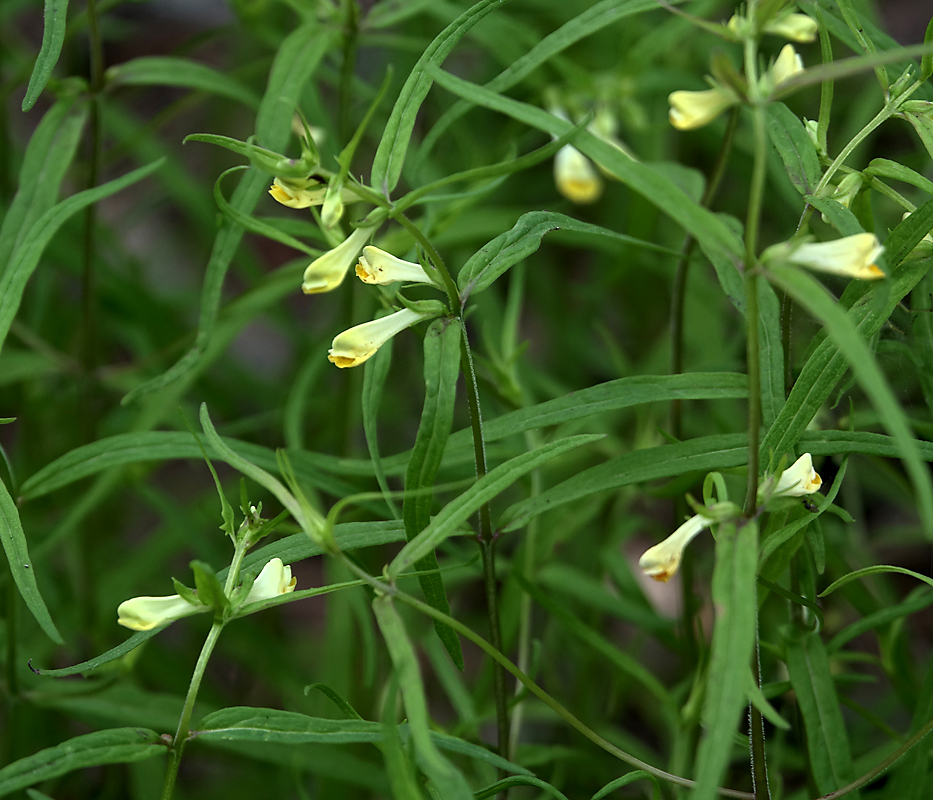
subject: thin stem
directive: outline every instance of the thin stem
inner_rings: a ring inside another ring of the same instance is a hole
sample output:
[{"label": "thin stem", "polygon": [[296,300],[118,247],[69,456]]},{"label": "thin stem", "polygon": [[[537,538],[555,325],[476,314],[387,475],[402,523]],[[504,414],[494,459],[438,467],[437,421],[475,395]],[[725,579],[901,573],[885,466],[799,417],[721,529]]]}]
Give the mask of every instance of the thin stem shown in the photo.
[{"label": "thin stem", "polygon": [[[193,673],[176,733],[172,743],[172,751],[165,778],[162,795],[162,800],[171,800],[181,761],[184,746],[189,736],[189,726],[200,684],[208,662],[224,625],[223,621],[215,621],[204,643]],[[232,568],[227,582],[230,583],[230,576],[233,572]]]},{"label": "thin stem", "polygon": [[[517,679],[533,694],[581,734],[605,751],[627,764],[646,771],[658,778],[688,788],[694,787],[695,782],[657,768],[633,756],[617,747],[589,728],[500,652],[470,628],[454,618],[379,580],[365,571],[341,553],[340,556],[348,569],[378,591],[391,596],[434,619],[443,622],[480,648]],[[720,795],[741,800],[755,800],[755,796],[748,792],[719,788]]]},{"label": "thin stem", "polygon": [[342,61],[339,92],[339,128],[342,141],[346,141],[350,137],[351,119],[351,103],[353,92],[353,81],[355,70],[356,54],[358,34],[358,11],[356,0],[345,0],[345,13]]},{"label": "thin stem", "polygon": [[[748,379],[748,411],[747,424],[748,452],[747,461],[748,475],[744,513],[750,520],[757,512],[757,499],[759,464],[759,441],[761,422],[761,396],[757,252],[766,174],[767,144],[765,122],[765,108],[766,98],[762,97],[757,74],[757,39],[750,36],[744,43],[745,74],[748,83],[753,121],[753,165],[745,229],[745,282],[747,343],[746,355]],[[768,783],[764,729],[760,712],[750,703],[751,766],[755,800],[770,800],[770,792]],[[752,667],[756,681],[760,686],[760,668],[757,644],[757,622],[756,618],[756,644]],[[754,16],[757,10],[753,1],[748,12]]]},{"label": "thin stem", "polygon": [[[672,290],[671,307],[671,374],[679,374],[683,373],[684,321],[686,286],[691,258],[696,242],[692,235],[688,235],[685,239],[680,258],[676,268]],[[732,109],[714,168],[701,201],[701,205],[706,208],[710,207],[719,189],[728,162],[739,117],[739,106]],[[671,402],[671,432],[676,439],[682,439],[682,406],[679,398]]]},{"label": "thin stem", "polygon": [[[816,187],[812,193],[813,196],[819,197],[828,184],[835,173],[844,163],[853,150],[860,144],[877,128],[895,114],[902,103],[914,93],[921,83],[917,81],[896,97],[889,97],[882,108],[874,118],[870,121],[853,137],[829,166]],[[808,203],[805,207],[798,225],[798,233],[803,229],[814,209]]]},{"label": "thin stem", "polygon": [[[465,380],[473,437],[476,473],[479,480],[487,474],[487,466],[478,383],[470,350],[461,300],[458,289],[443,260],[428,238],[409,220],[400,212],[389,212],[391,216],[406,228],[422,247],[435,267],[445,287],[452,313],[460,319],[462,332],[461,345],[461,368]],[[489,505],[485,502],[479,509],[480,525],[480,543],[483,565],[484,581],[491,640],[495,648],[501,653],[501,631],[495,568],[495,539],[492,529]],[[509,746],[509,732],[508,703],[504,672],[499,664],[494,664],[494,690],[496,709],[499,754],[504,758],[508,758]]]}]

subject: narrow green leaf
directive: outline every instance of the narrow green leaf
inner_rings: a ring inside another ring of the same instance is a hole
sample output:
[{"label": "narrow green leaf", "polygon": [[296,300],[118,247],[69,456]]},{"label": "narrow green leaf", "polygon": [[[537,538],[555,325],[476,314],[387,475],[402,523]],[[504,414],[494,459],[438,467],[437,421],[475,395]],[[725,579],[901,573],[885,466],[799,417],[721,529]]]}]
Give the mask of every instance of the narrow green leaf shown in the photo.
[{"label": "narrow green leaf", "polygon": [[[271,69],[266,91],[260,103],[256,121],[257,137],[264,146],[274,151],[282,150],[287,141],[291,127],[291,119],[303,87],[330,48],[333,33],[314,21],[297,28],[280,45]],[[226,221],[218,231],[207,266],[202,288],[198,326],[194,347],[164,373],[140,385],[123,397],[122,404],[127,404],[140,395],[164,387],[185,375],[197,365],[205,355],[216,326],[226,273],[243,236],[244,228]],[[243,214],[250,215],[266,186],[268,178],[258,170],[250,170],[233,193],[229,206]]]},{"label": "narrow green leaf", "polygon": [[107,764],[136,762],[166,753],[165,743],[155,731],[142,728],[116,728],[77,736],[63,743],[14,762],[0,769],[0,798],[31,785],[80,769]]},{"label": "narrow green leaf", "polygon": [[828,658],[818,633],[806,633],[800,639],[790,638],[786,644],[786,664],[805,728],[812,776],[820,793],[825,794],[846,785],[851,779],[853,768],[848,739],[833,681]]},{"label": "narrow green leaf", "polygon": [[735,732],[746,703],[746,678],[755,643],[757,608],[755,578],[757,555],[757,524],[749,521],[739,529],[732,523],[721,525],[716,533],[716,562],[712,582],[712,594],[716,612],[703,713],[704,733],[697,752],[695,785],[690,800],[712,800],[718,796],[718,785],[731,759]]},{"label": "narrow green leaf", "polygon": [[521,477],[552,458],[579,446],[601,439],[602,435],[577,435],[555,441],[509,460],[490,471],[465,492],[447,504],[419,534],[405,545],[387,568],[387,574],[393,580],[438,546],[484,504],[488,502]]},{"label": "narrow green leaf", "polygon": [[[603,0],[584,10],[541,40],[484,86],[488,90],[501,93],[518,83],[551,58],[578,41],[624,18],[657,8],[656,0]],[[422,157],[430,151],[443,133],[470,108],[471,103],[461,99],[452,108],[448,109],[434,125],[426,137],[420,153]]]},{"label": "narrow green leaf", "polygon": [[826,646],[827,652],[831,655],[839,650],[848,642],[867,632],[921,610],[933,604],[933,593],[925,587],[918,587],[902,601],[894,605],[888,605],[859,619],[845,628],[833,637]]},{"label": "narrow green leaf", "polygon": [[758,281],[760,364],[760,388],[762,423],[766,426],[770,426],[779,413],[785,402],[785,388],[784,349],[782,339],[781,312],[780,302],[772,288],[764,281]]},{"label": "narrow green leaf", "polygon": [[393,517],[397,519],[401,516],[390,492],[378,443],[378,413],[383,390],[391,362],[393,340],[389,339],[364,365],[361,401],[364,435],[377,482],[384,496],[386,504]]},{"label": "narrow green leaf", "polygon": [[[705,252],[714,253],[733,263],[733,271],[744,256],[742,241],[722,219],[692,199],[670,179],[650,165],[635,161],[584,129],[577,134],[574,144],[579,150],[611,172],[620,180],[654,204],[693,235]],[[507,115],[525,124],[555,136],[563,135],[572,128],[572,124],[534,106],[500,95],[485,88],[456,77],[442,70],[428,67],[435,81],[446,89],[476,104]]]},{"label": "narrow green leaf", "polygon": [[[921,58],[921,63],[920,80],[925,82],[933,73],[933,52],[929,52]],[[926,29],[924,39],[924,44],[933,44],[933,18],[931,18]]]},{"label": "narrow green leaf", "polygon": [[509,788],[517,786],[532,786],[542,790],[548,795],[559,800],[569,800],[566,796],[555,787],[538,778],[527,776],[513,776],[499,781],[476,792],[474,796],[475,800],[483,800],[490,797],[495,797]]},{"label": "narrow green leaf", "polygon": [[219,176],[214,185],[213,196],[218,207],[224,216],[247,231],[270,239],[305,253],[313,258],[320,256],[320,251],[313,249],[298,239],[281,230],[269,221],[265,221],[252,215],[243,213],[231,205],[223,195],[221,184],[224,178],[230,174],[247,169],[247,166],[236,166],[225,171]]},{"label": "narrow green leaf", "polygon": [[503,531],[510,531],[525,526],[533,517],[567,503],[599,492],[656,479],[671,477],[695,471],[706,471],[738,467],[746,463],[747,457],[744,434],[727,434],[695,438],[689,441],[626,453],[583,471],[536,496],[515,504],[506,510],[498,524]]},{"label": "narrow green leaf", "polygon": [[658,779],[649,773],[642,770],[637,770],[628,774],[609,783],[592,796],[591,800],[601,800],[617,789],[639,780],[649,780],[652,784],[652,800],[661,800],[661,794],[660,785]]},{"label": "narrow green leaf", "polygon": [[194,576],[199,602],[212,608],[216,618],[221,618],[225,610],[229,605],[229,601],[217,576],[209,565],[199,560],[195,560],[190,563]]},{"label": "narrow green leaf", "polygon": [[922,526],[927,537],[933,539],[933,483],[928,469],[923,465],[917,443],[911,432],[904,413],[876,362],[873,354],[848,315],[818,282],[808,274],[790,267],[776,266],[768,269],[768,276],[791,295],[795,301],[810,312],[825,328],[829,337],[835,344],[851,366],[856,378],[878,412],[884,425],[899,444],[906,469],[916,492]]},{"label": "narrow green leaf", "polygon": [[75,92],[67,92],[44,115],[29,139],[20,171],[17,191],[5,213],[0,228],[0,276],[7,268],[11,254],[18,248],[35,221],[55,205],[62,181],[73,160],[88,114],[88,105],[85,98]]},{"label": "narrow green leaf", "polygon": [[190,59],[166,56],[147,56],[126,61],[107,70],[108,88],[123,86],[173,86],[201,91],[230,98],[250,108],[256,108],[259,104],[259,99],[254,92],[229,75],[220,72],[206,65]]},{"label": "narrow green leaf", "polygon": [[0,279],[0,349],[3,344],[20,304],[27,282],[35,270],[46,246],[62,225],[76,212],[141,180],[156,170],[163,162],[157,161],[97,187],[80,192],[55,205],[34,222],[17,248],[12,254],[10,263]]},{"label": "narrow green leaf", "polygon": [[0,537],[14,581],[27,606],[44,632],[57,644],[63,644],[62,638],[51,617],[37,585],[34,568],[29,556],[26,539],[21,523],[16,503],[9,493],[5,484],[0,480]]},{"label": "narrow green leaf", "polygon": [[423,800],[423,795],[414,765],[403,747],[396,719],[396,708],[398,688],[397,681],[391,681],[383,705],[382,750],[393,798],[397,800]]},{"label": "narrow green leaf", "polygon": [[[458,320],[439,319],[431,322],[424,340],[424,367],[425,401],[405,481],[405,491],[429,490],[434,484],[452,426],[460,368],[462,330]],[[414,564],[420,573],[418,579],[427,603],[448,616],[450,609],[435,552],[431,550]],[[422,491],[414,495],[406,495],[403,505],[403,517],[409,543],[427,527],[431,520],[433,491]],[[434,620],[435,630],[457,667],[462,671],[464,664],[459,637],[447,624]]]},{"label": "narrow green leaf", "polygon": [[67,18],[68,0],[45,0],[43,37],[39,52],[22,103],[22,111],[27,112],[33,107],[46,85],[59,58],[64,40]]},{"label": "narrow green leaf", "polygon": [[[563,396],[507,413],[484,422],[484,440],[488,442],[536,428],[553,425],[651,402],[664,402],[676,399],[688,400],[705,399],[739,399],[747,396],[747,376],[739,373],[716,372],[712,373],[689,373],[677,375],[647,375],[616,379],[571,392]],[[448,443],[448,449],[471,446],[472,432],[466,428],[453,434]]]},{"label": "narrow green leaf", "polygon": [[[895,769],[887,784],[889,791],[886,796],[892,800],[924,800],[928,781],[929,752],[927,748],[914,748]],[[913,711],[910,733],[916,735],[933,717],[933,660],[929,660],[918,695],[914,698]]]},{"label": "narrow green leaf", "polygon": [[463,776],[438,750],[431,737],[430,722],[424,688],[415,652],[402,621],[389,596],[382,595],[373,600],[373,609],[381,632],[384,638],[396,674],[420,767],[430,779],[440,796],[447,800],[472,800],[473,794]]},{"label": "narrow green leaf", "polygon": [[897,162],[883,158],[874,158],[862,173],[869,175],[876,175],[880,177],[889,178],[904,182],[914,186],[928,193],[933,195],[933,182],[915,171]]},{"label": "narrow green leaf", "polygon": [[442,63],[462,37],[478,22],[488,14],[505,4],[509,0],[481,0],[459,16],[438,35],[425,50],[413,68],[402,88],[386,124],[374,158],[371,176],[371,184],[374,189],[389,194],[398,183],[417,115],[434,79],[425,71],[428,65]]},{"label": "narrow green leaf", "polygon": [[822,171],[815,147],[801,120],[782,103],[770,103],[766,109],[768,120],[767,128],[772,143],[783,161],[788,177],[793,185],[803,195],[812,194],[822,177]]},{"label": "narrow green leaf", "polygon": [[624,652],[608,641],[595,630],[585,623],[564,604],[550,597],[518,572],[513,572],[512,577],[524,591],[554,619],[561,623],[568,631],[606,659],[618,670],[643,686],[658,702],[666,715],[669,724],[677,726],[677,713],[671,697],[659,680],[634,656]]},{"label": "narrow green leaf", "polygon": [[457,277],[462,299],[482,291],[488,287],[510,268],[538,250],[544,235],[553,230],[566,230],[608,237],[634,245],[649,244],[589,223],[585,223],[562,214],[544,211],[524,213],[511,229],[492,240],[475,253],[465,264]]},{"label": "narrow green leaf", "polygon": [[[762,440],[761,453],[765,463],[793,450],[809,425],[849,367],[847,360],[832,339],[825,339],[815,349],[803,367],[781,411]],[[897,305],[916,285],[927,272],[928,266],[921,263],[907,263],[895,270],[899,262],[888,251],[889,265],[893,269],[890,290],[882,307],[876,308],[869,292],[859,298],[846,313],[865,339],[870,341],[877,334]]]},{"label": "narrow green leaf", "polygon": [[873,565],[852,572],[834,581],[831,585],[821,592],[819,596],[822,597],[829,595],[837,589],[853,581],[869,575],[884,573],[897,573],[907,575],[928,584],[933,587],[933,578],[929,577],[906,568],[888,565]]},{"label": "narrow green leaf", "polygon": [[317,743],[346,744],[356,742],[375,742],[381,739],[381,725],[376,722],[353,719],[335,720],[310,716],[294,712],[263,708],[245,707],[229,707],[208,715],[199,722],[195,736],[206,741],[218,740],[231,741],[253,741],[276,742],[286,744]]}]

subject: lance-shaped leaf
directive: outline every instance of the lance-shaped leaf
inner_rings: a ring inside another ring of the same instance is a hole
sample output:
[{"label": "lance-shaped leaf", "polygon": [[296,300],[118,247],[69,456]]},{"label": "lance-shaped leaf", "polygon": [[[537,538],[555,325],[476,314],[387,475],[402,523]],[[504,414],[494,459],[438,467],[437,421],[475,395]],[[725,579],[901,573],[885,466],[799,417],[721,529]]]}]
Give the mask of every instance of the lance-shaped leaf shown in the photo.
[{"label": "lance-shaped leaf", "polygon": [[59,58],[64,40],[67,20],[68,0],[45,0],[43,37],[39,53],[32,72],[22,104],[22,109],[25,113],[32,108],[45,87]]},{"label": "lance-shaped leaf", "polygon": [[[460,371],[461,327],[457,320],[441,319],[434,321],[427,331],[424,342],[424,362],[425,402],[406,477],[406,491],[428,489],[434,485],[452,425],[456,398],[456,389]],[[431,606],[448,615],[450,610],[435,552],[432,550],[414,564],[419,573],[419,581],[426,600]],[[412,540],[430,523],[433,492],[426,491],[405,496],[403,508],[403,517],[408,541]],[[458,668],[463,669],[463,657],[458,636],[450,627],[440,621],[434,620],[435,630]]]}]

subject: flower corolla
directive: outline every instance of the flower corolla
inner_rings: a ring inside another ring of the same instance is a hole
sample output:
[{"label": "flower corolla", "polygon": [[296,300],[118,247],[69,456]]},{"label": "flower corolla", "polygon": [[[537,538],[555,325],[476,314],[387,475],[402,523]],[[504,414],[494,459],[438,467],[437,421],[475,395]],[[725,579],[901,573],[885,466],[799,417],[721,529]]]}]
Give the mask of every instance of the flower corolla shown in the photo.
[{"label": "flower corolla", "polygon": [[312,294],[330,291],[336,288],[343,280],[346,273],[356,259],[362,247],[373,231],[373,226],[357,228],[341,243],[312,262],[305,270],[301,290],[307,294]]},{"label": "flower corolla", "polygon": [[380,285],[388,285],[396,282],[433,283],[433,281],[420,264],[400,259],[372,245],[367,245],[363,250],[355,269],[357,275],[364,283]]},{"label": "flower corolla", "polygon": [[685,547],[702,531],[713,523],[712,518],[697,514],[686,521],[670,536],[644,553],[639,560],[639,566],[646,575],[660,582],[665,582],[676,573],[679,568]]},{"label": "flower corolla", "polygon": [[795,244],[794,242],[785,242],[768,248],[762,255],[762,263],[774,260],[782,261],[818,271],[864,280],[876,280],[884,277],[884,273],[874,262],[884,249],[875,235],[870,233],[860,233],[828,242]]},{"label": "flower corolla", "polygon": [[732,94],[721,88],[717,87],[708,90],[700,91],[691,91],[681,90],[673,92],[667,97],[670,105],[669,118],[671,125],[680,130],[689,130],[701,127],[709,123],[726,109],[735,104],[737,100]]},{"label": "flower corolla", "polygon": [[384,343],[401,331],[432,315],[428,315],[406,308],[394,313],[348,329],[335,336],[327,359],[340,368],[346,368],[358,366],[373,356]]},{"label": "flower corolla", "polygon": [[153,597],[147,596],[138,597],[125,601],[118,606],[118,624],[135,631],[147,631],[189,615],[209,610],[207,605],[190,603],[178,594],[168,596]]},{"label": "flower corolla", "polygon": [[243,604],[255,603],[274,598],[294,591],[297,582],[296,578],[292,577],[290,567],[283,564],[282,560],[276,557],[270,560],[263,568],[255,580]]}]

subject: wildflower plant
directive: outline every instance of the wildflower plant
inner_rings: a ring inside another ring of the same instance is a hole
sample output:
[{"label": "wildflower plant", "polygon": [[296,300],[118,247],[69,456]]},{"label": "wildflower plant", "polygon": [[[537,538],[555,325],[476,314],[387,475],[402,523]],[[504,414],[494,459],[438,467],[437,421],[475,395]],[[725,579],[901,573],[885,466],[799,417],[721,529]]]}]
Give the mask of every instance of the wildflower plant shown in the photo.
[{"label": "wildflower plant", "polygon": [[0,10],[5,103],[0,165],[0,537],[9,567],[3,590],[0,797],[327,797],[467,800],[474,797],[863,798],[918,800],[933,795],[929,734],[933,728],[933,635],[922,611],[932,604],[933,463],[933,21],[922,44],[899,45],[876,24],[885,4],[768,0],[722,5],[644,0],[395,2],[231,3],[222,23],[161,29],[155,6],[47,1],[42,21],[23,3]]}]

